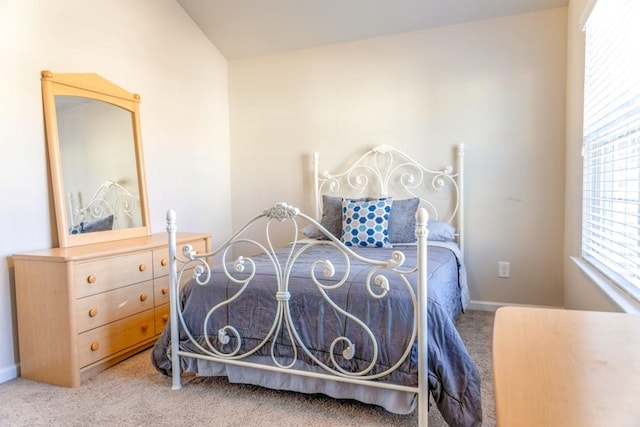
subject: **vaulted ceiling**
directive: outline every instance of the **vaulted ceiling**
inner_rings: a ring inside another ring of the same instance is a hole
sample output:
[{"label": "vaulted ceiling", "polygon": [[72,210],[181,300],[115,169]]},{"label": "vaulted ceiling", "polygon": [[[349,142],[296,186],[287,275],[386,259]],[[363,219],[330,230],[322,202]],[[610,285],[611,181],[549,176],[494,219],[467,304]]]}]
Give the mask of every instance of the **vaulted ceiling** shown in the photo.
[{"label": "vaulted ceiling", "polygon": [[419,30],[434,27],[567,6],[569,0],[177,0],[205,34],[227,59],[232,60],[317,46]]}]

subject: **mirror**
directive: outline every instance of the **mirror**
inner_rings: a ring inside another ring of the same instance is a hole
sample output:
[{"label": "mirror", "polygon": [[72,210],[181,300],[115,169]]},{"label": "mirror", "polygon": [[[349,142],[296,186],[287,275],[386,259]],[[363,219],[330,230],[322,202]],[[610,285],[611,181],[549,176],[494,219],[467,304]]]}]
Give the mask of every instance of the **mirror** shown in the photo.
[{"label": "mirror", "polygon": [[150,231],[143,157],[141,142],[138,106],[141,98],[136,94],[132,94],[95,74],[61,74],[42,71],[42,88],[45,124],[59,243],[61,247],[67,247],[149,235]]}]

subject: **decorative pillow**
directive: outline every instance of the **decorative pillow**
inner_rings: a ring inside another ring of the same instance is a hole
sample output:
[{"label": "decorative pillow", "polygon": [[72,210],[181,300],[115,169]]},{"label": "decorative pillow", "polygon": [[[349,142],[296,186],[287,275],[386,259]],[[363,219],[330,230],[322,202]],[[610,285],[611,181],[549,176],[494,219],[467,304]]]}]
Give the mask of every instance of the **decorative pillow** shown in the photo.
[{"label": "decorative pillow", "polygon": [[456,229],[452,225],[447,222],[429,219],[427,224],[429,232],[428,240],[437,241],[453,241],[455,236]]},{"label": "decorative pillow", "polygon": [[388,227],[389,233],[389,239],[391,244],[398,243],[412,243],[417,240],[415,232],[416,222],[416,214],[420,200],[416,196],[415,198],[394,200],[389,217]]},{"label": "decorative pillow", "polygon": [[382,199],[364,200],[343,199],[342,204],[342,230],[341,239],[346,246],[373,247],[392,247],[389,241],[388,223],[393,201],[391,198],[380,198]]}]

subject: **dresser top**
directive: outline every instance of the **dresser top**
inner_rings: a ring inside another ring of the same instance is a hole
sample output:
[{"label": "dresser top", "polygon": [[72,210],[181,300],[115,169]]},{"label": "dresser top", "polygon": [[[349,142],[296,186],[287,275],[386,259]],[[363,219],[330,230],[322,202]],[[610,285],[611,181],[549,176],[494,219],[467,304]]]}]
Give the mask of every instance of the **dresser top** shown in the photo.
[{"label": "dresser top", "polygon": [[[47,258],[47,261],[54,262],[62,262],[75,261],[103,256],[109,256],[138,251],[158,249],[168,246],[168,233],[158,233],[152,235],[127,239],[63,248],[53,248],[24,253],[18,253],[13,255],[13,260],[40,259]],[[177,245],[191,241],[209,239],[211,235],[204,233],[177,233],[176,239]]]},{"label": "dresser top", "polygon": [[569,426],[638,425],[640,414],[637,398],[640,394],[640,316],[633,314],[522,307],[502,307],[496,312],[493,340],[493,352],[497,425],[512,426]]}]

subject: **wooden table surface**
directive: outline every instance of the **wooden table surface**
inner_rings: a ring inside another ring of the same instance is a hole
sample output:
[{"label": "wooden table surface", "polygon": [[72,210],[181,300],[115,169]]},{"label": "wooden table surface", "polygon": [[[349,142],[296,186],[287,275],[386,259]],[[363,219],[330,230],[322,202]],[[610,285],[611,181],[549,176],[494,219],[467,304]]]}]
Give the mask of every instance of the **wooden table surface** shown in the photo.
[{"label": "wooden table surface", "polygon": [[535,426],[589,427],[640,426],[640,315],[621,313],[594,312],[539,308],[503,307],[496,311],[493,340],[493,360],[497,425],[504,427]]}]

